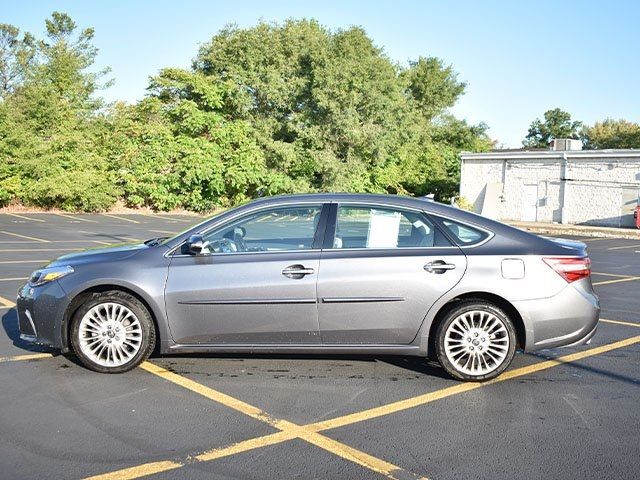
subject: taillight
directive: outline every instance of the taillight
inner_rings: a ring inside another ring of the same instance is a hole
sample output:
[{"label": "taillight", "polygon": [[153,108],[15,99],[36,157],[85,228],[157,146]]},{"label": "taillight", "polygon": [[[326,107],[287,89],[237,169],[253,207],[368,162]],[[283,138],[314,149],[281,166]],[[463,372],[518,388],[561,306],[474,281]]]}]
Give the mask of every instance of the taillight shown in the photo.
[{"label": "taillight", "polygon": [[557,257],[555,258],[543,258],[543,261],[548,265],[568,282],[570,283],[590,276],[591,262],[588,257]]}]

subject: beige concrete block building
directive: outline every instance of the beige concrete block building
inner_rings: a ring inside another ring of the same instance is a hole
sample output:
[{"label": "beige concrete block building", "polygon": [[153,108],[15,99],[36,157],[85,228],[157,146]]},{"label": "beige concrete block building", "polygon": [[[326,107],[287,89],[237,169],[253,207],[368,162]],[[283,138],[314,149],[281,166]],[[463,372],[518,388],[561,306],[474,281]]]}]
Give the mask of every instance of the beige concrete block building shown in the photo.
[{"label": "beige concrete block building", "polygon": [[[571,150],[551,149],[547,150],[498,150],[486,153],[462,153],[460,195],[473,204],[476,212],[492,218],[515,221],[580,224],[621,227],[634,227],[633,212],[637,204],[640,191],[640,150]],[[557,141],[560,147],[570,146],[571,142]]]}]

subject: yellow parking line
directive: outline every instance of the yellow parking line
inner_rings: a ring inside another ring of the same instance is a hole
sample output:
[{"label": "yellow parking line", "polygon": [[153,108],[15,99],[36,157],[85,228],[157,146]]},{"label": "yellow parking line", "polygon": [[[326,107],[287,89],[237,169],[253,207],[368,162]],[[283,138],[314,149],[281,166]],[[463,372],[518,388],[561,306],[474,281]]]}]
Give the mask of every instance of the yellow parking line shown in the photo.
[{"label": "yellow parking line", "polygon": [[35,360],[54,357],[49,353],[35,353],[33,354],[29,354],[13,356],[5,357],[0,357],[0,363],[15,362],[22,361]]},{"label": "yellow parking line", "polygon": [[18,260],[0,261],[0,264],[12,264],[31,263],[47,263],[51,260],[45,259],[41,259],[39,260]]},{"label": "yellow parking line", "polygon": [[611,273],[597,272],[593,272],[592,270],[591,274],[594,275],[608,276],[615,277],[626,278],[633,277],[633,275],[615,274]]},{"label": "yellow parking line", "polygon": [[144,362],[141,366],[144,370],[225,406],[275,427],[285,433],[282,440],[294,438],[300,438],[327,451],[392,479],[396,479],[395,472],[401,472],[404,477],[410,476],[416,478],[417,476],[405,471],[399,467],[319,434],[317,432],[309,431],[295,423],[273,417],[260,409],[247,403],[182,376],[169,371],[150,362]]},{"label": "yellow parking line", "polygon": [[545,370],[558,365],[574,362],[578,360],[628,346],[640,342],[640,336],[635,336],[626,339],[561,357],[508,371],[496,378],[484,383],[470,383],[460,384],[440,390],[355,413],[346,415],[332,419],[315,423],[307,426],[315,431],[320,431],[336,428],[402,411],[465,392],[481,388],[515,378]]},{"label": "yellow parking line", "polygon": [[602,281],[593,283],[594,286],[609,284],[624,282],[639,280],[640,280],[640,277],[628,277],[626,278],[622,278],[614,280]]},{"label": "yellow parking line", "polygon": [[75,221],[79,221],[91,223],[99,223],[98,221],[70,215],[58,213],[53,214],[64,218],[66,218],[71,219]]},{"label": "yellow parking line", "polygon": [[390,479],[422,478],[426,480],[426,477],[422,477],[406,471],[386,461],[373,456],[342,443],[320,434],[316,433],[309,433],[305,431],[300,436],[300,438],[314,445],[363,467],[376,472]]},{"label": "yellow parking line", "polygon": [[607,249],[609,250],[618,250],[630,248],[640,248],[640,245],[638,244],[634,244],[634,245],[621,246],[611,247]]},{"label": "yellow parking line", "polygon": [[194,217],[194,220],[178,218],[162,214],[154,215],[144,214],[147,216],[149,216],[153,218],[160,219],[168,220],[185,223],[189,223],[194,224],[198,217]]},{"label": "yellow parking line", "polygon": [[616,238],[614,237],[599,237],[595,238],[587,238],[581,239],[578,241],[586,242],[590,242],[606,240],[613,240]]},{"label": "yellow parking line", "polygon": [[117,219],[129,222],[136,224],[137,224],[141,223],[139,221],[123,217],[111,214],[101,214],[101,215]]},{"label": "yellow parking line", "polygon": [[31,249],[0,249],[0,253],[19,252],[41,252],[62,251],[73,251],[84,250],[81,248],[33,248]]},{"label": "yellow parking line", "polygon": [[29,277],[14,277],[10,278],[0,278],[0,281],[12,281],[25,280]]},{"label": "yellow parking line", "polygon": [[[455,385],[444,389],[355,413],[328,420],[301,426],[296,425],[280,432],[243,441],[224,448],[217,448],[190,458],[196,461],[210,461],[244,452],[250,450],[280,443],[296,438],[301,438],[313,444],[319,443],[316,438],[309,440],[310,435],[329,429],[336,428],[402,411],[455,395],[558,366],[635,344],[640,342],[640,336],[635,336],[626,339],[557,358],[553,360],[544,361],[509,371],[490,381],[483,383],[468,383]],[[353,449],[339,442],[339,446],[334,444],[335,440],[329,439],[321,448],[340,449],[341,457],[351,456],[370,467],[370,463],[382,462],[376,467],[386,471],[389,478],[396,478],[396,474],[402,472],[397,477],[404,476],[409,472],[395,470],[389,463]],[[147,475],[144,469],[151,465],[159,465],[163,462],[155,462],[108,473],[89,478],[93,480],[108,480],[120,478],[132,479]],[[181,384],[196,387],[197,391],[210,392],[209,388],[175,374],[167,376],[164,372],[173,373],[145,361],[143,368],[152,373],[160,372],[164,378],[172,382],[177,376]],[[221,393],[226,402],[228,398],[232,403],[239,402],[243,409],[255,413],[261,410]],[[166,470],[178,468],[183,464],[168,461]],[[139,468],[140,475],[126,474]],[[216,393],[207,398],[218,398],[219,392],[212,391]],[[152,473],[160,473],[165,470],[158,469]]]},{"label": "yellow parking line", "polygon": [[[36,241],[37,240],[0,240],[0,244],[33,244],[42,243],[40,240]],[[48,243],[89,243],[96,242],[95,240],[49,240]]]},{"label": "yellow parking line", "polygon": [[6,213],[6,215],[14,217],[28,220],[36,222],[45,222],[45,220],[35,218],[31,217],[28,217],[13,213]]},{"label": "yellow parking line", "polygon": [[599,319],[600,322],[603,322],[613,324],[636,327],[640,328],[640,323],[628,322],[616,320],[603,319]]},{"label": "yellow parking line", "polygon": [[151,373],[216,402],[240,412],[248,416],[266,423],[277,428],[287,428],[296,427],[296,425],[290,422],[278,420],[273,418],[258,408],[220,392],[219,392],[187,378],[169,371],[161,367],[149,362],[144,362],[140,367]]},{"label": "yellow parking line", "polygon": [[0,296],[0,307],[11,308],[15,307],[15,303],[5,298]]},{"label": "yellow parking line", "polygon": [[183,464],[171,461],[160,461],[158,462],[153,462],[105,474],[89,477],[85,480],[129,480],[160,473],[172,470],[183,466]]},{"label": "yellow parking line", "polygon": [[174,235],[178,233],[180,233],[175,231],[159,230],[150,230],[150,232],[156,233],[160,233]]},{"label": "yellow parking line", "polygon": [[287,430],[243,441],[221,448],[215,448],[195,456],[195,460],[203,462],[211,461],[249,451],[255,449],[277,444],[296,438],[297,433],[293,430]]},{"label": "yellow parking line", "polygon": [[49,240],[37,238],[38,237],[33,237],[15,233],[10,232],[6,231],[0,231],[0,233],[11,236],[13,236],[24,239],[31,240],[43,243],[49,243]]}]

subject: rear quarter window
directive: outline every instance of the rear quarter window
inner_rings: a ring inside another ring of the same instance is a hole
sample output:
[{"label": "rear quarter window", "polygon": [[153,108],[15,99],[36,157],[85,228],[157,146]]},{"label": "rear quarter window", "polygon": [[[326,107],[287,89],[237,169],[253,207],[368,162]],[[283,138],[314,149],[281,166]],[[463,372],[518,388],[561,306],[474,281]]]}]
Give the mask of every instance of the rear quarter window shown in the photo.
[{"label": "rear quarter window", "polygon": [[448,219],[441,219],[442,223],[446,230],[446,232],[452,236],[460,246],[470,246],[478,244],[487,239],[490,235],[490,233],[475,227],[462,223]]}]

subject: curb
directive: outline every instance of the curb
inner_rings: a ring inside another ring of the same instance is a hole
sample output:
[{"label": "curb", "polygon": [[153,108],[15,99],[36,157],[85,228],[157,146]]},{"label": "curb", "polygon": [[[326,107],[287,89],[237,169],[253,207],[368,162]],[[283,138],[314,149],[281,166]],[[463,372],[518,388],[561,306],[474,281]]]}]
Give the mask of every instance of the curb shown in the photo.
[{"label": "curb", "polygon": [[514,222],[507,222],[511,226],[537,234],[558,235],[570,235],[600,238],[619,238],[640,240],[640,230],[619,228],[603,227],[580,226],[574,225],[553,225],[545,224],[539,225],[525,224]]}]

